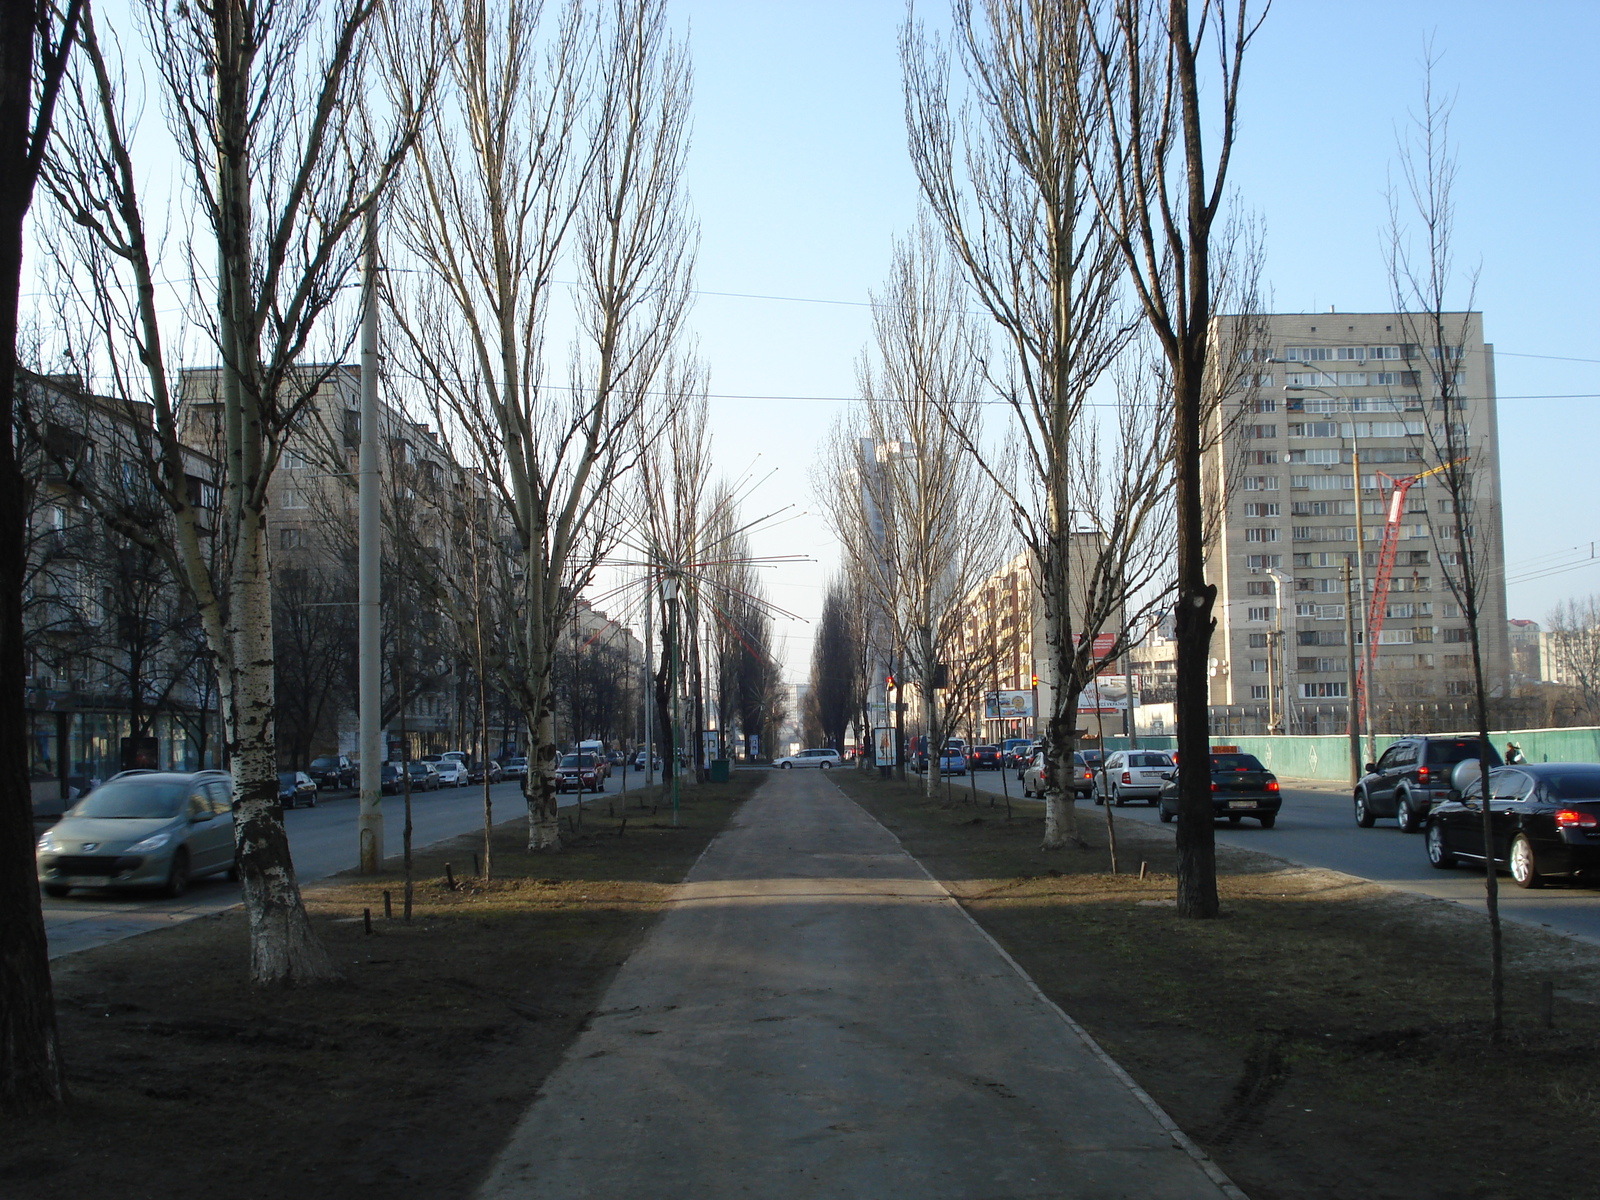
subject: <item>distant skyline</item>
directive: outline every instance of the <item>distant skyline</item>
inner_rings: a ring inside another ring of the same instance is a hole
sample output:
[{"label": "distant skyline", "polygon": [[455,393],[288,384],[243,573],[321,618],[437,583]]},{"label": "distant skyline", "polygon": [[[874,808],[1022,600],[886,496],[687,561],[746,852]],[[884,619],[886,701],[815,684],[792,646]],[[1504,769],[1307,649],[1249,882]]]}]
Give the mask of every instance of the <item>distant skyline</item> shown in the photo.
[{"label": "distant skyline", "polygon": [[[1600,565],[1525,579],[1576,557],[1564,551],[1600,538],[1600,518],[1551,522],[1547,515],[1600,513],[1600,480],[1591,465],[1600,434],[1593,280],[1599,254],[1585,231],[1599,175],[1593,141],[1578,134],[1600,105],[1589,49],[1600,35],[1600,6],[1589,3],[1500,4],[1427,0],[1343,0],[1338,4],[1277,0],[1246,60],[1239,145],[1230,178],[1241,204],[1265,222],[1267,301],[1272,311],[1390,311],[1385,259],[1388,175],[1396,156],[1396,129],[1420,103],[1424,42],[1433,38],[1436,87],[1457,97],[1451,130],[1459,156],[1455,249],[1461,281],[1482,261],[1475,306],[1496,349],[1510,616],[1541,621],[1563,597],[1600,591]],[[758,537],[758,553],[807,553],[819,561],[767,572],[780,606],[814,617],[840,552],[810,498],[809,470],[828,426],[855,391],[854,363],[870,333],[869,291],[881,287],[893,241],[914,223],[919,194],[906,156],[896,39],[906,10],[898,3],[781,5],[680,0],[673,17],[689,29],[696,74],[695,130],[688,181],[703,235],[693,324],[710,369],[718,468],[739,475],[758,454],[779,471],[750,501],[761,511],[791,502],[811,514]],[[809,663],[810,626],[784,621],[790,681],[804,679]],[[934,28],[948,21],[946,4],[917,4],[916,14]]]}]

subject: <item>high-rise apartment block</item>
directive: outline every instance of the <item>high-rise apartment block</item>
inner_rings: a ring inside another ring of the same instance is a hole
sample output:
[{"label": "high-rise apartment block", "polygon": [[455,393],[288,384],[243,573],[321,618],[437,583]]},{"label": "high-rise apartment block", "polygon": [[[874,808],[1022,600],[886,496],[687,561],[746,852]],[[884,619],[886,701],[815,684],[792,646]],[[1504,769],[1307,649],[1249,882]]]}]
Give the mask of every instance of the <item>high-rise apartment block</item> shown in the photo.
[{"label": "high-rise apartment block", "polygon": [[[1365,600],[1349,606],[1346,595],[1373,594],[1394,483],[1441,465],[1447,444],[1466,449],[1471,498],[1459,514],[1438,475],[1417,479],[1405,494],[1368,699],[1373,726],[1384,731],[1465,714],[1474,690],[1468,630],[1450,578],[1459,578],[1465,537],[1478,563],[1481,642],[1491,694],[1504,689],[1509,672],[1494,362],[1478,313],[1444,314],[1449,344],[1422,345],[1416,318],[1394,314],[1328,312],[1251,318],[1260,328],[1242,385],[1224,400],[1208,468],[1221,509],[1208,567],[1219,588],[1210,703],[1237,710],[1241,732],[1342,733],[1355,687],[1350,664],[1363,639]],[[1454,412],[1446,412],[1441,379]]]}]

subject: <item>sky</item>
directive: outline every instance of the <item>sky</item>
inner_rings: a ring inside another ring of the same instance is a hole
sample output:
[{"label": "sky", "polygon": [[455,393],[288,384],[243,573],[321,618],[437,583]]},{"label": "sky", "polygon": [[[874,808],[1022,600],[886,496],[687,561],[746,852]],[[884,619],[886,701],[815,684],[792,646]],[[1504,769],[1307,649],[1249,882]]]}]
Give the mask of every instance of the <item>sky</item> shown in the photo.
[{"label": "sky", "polygon": [[[1436,85],[1455,96],[1451,130],[1458,152],[1456,251],[1462,276],[1478,271],[1476,303],[1496,352],[1510,616],[1542,620],[1560,599],[1600,591],[1600,561],[1568,570],[1600,535],[1600,398],[1595,376],[1600,354],[1593,287],[1600,256],[1588,225],[1600,180],[1591,128],[1600,98],[1590,50],[1600,36],[1600,4],[1535,1],[1517,6],[1466,0],[1277,0],[1246,59],[1238,149],[1229,177],[1242,205],[1265,223],[1267,291],[1274,311],[1385,311],[1391,307],[1384,257],[1388,179],[1394,168],[1397,130],[1419,106],[1425,44],[1432,38]],[[906,152],[896,39],[906,8],[891,1],[675,0],[673,18],[688,31],[695,68],[695,118],[688,182],[701,233],[694,329],[710,370],[716,459],[728,475],[772,473],[746,504],[751,515],[790,506],[787,521],[756,532],[758,554],[804,554],[814,561],[772,566],[766,574],[775,602],[809,621],[779,621],[791,681],[806,678],[813,618],[840,553],[812,494],[812,466],[827,430],[855,390],[855,362],[870,333],[869,293],[882,286],[894,240],[915,222],[918,194]],[[948,8],[938,3],[916,9],[933,27],[943,23]]]}]

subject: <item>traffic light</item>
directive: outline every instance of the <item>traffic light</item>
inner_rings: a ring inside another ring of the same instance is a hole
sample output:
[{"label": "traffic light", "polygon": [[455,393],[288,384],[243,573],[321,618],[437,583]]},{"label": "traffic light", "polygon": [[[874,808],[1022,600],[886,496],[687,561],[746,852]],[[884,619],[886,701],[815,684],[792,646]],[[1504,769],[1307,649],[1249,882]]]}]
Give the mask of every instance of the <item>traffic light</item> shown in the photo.
[{"label": "traffic light", "polygon": [[948,676],[948,665],[945,663],[937,663],[935,668],[933,682],[935,689],[946,689],[949,687]]},{"label": "traffic light", "polygon": [[1038,677],[1036,673],[1031,676],[1032,681],[1031,685],[1034,689],[1038,687]]},{"label": "traffic light", "polygon": [[893,689],[896,685],[895,677],[893,673],[888,673],[885,677],[885,685],[886,689]]}]

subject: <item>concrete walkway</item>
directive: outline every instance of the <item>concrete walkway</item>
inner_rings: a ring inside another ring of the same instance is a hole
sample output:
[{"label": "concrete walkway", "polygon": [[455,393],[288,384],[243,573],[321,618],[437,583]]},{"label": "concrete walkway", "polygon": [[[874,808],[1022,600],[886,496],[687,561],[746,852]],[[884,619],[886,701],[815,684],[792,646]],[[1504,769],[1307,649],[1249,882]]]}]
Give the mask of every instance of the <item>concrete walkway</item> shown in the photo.
[{"label": "concrete walkway", "polygon": [[962,1198],[1072,1197],[1159,1200],[1241,1196],[922,870],[891,834],[835,788],[824,772],[776,772],[694,867],[675,904],[614,981],[602,1008],[524,1116],[480,1193],[487,1200],[564,1200],[569,1197]]}]

